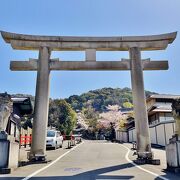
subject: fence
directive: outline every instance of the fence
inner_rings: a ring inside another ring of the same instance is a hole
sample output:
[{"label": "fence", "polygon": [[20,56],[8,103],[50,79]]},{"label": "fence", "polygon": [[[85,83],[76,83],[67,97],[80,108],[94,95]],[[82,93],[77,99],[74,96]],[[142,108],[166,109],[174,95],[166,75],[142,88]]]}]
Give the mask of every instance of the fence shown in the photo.
[{"label": "fence", "polygon": [[116,140],[120,142],[128,142],[128,135],[126,131],[117,130],[116,133]]},{"label": "fence", "polygon": [[32,129],[28,127],[27,130],[22,128],[21,127],[20,141],[20,146],[22,146],[26,147],[26,145],[29,145],[30,147],[32,140]]},{"label": "fence", "polygon": [[27,145],[31,146],[32,138],[31,134],[30,136],[24,135],[20,135],[20,145],[26,147],[26,145]]}]

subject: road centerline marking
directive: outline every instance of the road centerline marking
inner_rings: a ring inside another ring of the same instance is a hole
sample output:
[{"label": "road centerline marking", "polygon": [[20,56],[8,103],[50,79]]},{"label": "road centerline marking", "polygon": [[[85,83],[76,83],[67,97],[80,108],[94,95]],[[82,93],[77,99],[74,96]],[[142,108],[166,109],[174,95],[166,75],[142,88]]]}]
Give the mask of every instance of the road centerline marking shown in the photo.
[{"label": "road centerline marking", "polygon": [[72,151],[74,150],[81,145],[84,144],[84,140],[81,144],[79,144],[68,151],[61,155],[56,159],[52,162],[46,166],[38,170],[24,178],[21,180],[27,180],[33,177],[43,171],[51,166],[57,162]]},{"label": "road centerline marking", "polygon": [[157,177],[164,180],[169,180],[169,179],[157,174],[142,167],[138,165],[131,160],[129,158],[130,149],[124,145],[120,144],[121,146],[128,150],[125,156],[126,160],[132,164],[136,167],[143,171],[155,176],[156,177]]}]

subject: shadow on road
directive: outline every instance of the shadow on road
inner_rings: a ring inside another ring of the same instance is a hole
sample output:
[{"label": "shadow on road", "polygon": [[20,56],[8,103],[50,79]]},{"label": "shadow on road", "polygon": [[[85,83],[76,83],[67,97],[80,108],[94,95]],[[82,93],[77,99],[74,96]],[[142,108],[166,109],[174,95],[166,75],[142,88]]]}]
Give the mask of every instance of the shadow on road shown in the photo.
[{"label": "shadow on road", "polygon": [[[180,173],[176,173],[174,172],[168,171],[166,169],[162,170],[162,171],[167,174],[160,176],[166,179],[171,180],[171,179],[174,180],[179,180],[180,178]],[[153,180],[162,180],[162,178],[158,177],[157,177]]]},{"label": "shadow on road", "polygon": [[[84,172],[80,172],[81,170],[81,168],[67,168],[63,170],[67,172],[69,171],[71,175],[72,173],[76,175],[58,176],[38,176],[30,178],[32,180],[42,180],[40,179],[47,180],[101,180],[105,179],[104,180],[108,179],[115,180],[120,179],[118,180],[125,179],[139,178],[132,175],[108,175],[105,173],[111,173],[114,171],[118,171],[120,170],[134,167],[134,165],[130,163],[120,165],[107,167],[93,170]],[[178,177],[177,174],[166,172],[168,174],[161,176],[168,179],[178,180],[179,179],[179,175]],[[0,176],[0,180],[19,180],[25,178],[23,177],[1,177],[1,174]],[[160,180],[163,178],[157,177],[156,176],[155,180]],[[143,179],[145,178],[144,176]],[[60,173],[61,175],[61,172]]]},{"label": "shadow on road", "polygon": [[[111,172],[119,170],[133,167],[134,166],[130,163],[126,163],[128,164],[125,164],[114,166],[103,168],[93,170],[85,172],[80,173],[75,175],[69,176],[50,176],[32,177],[31,180],[41,179],[50,180],[95,180],[110,179],[114,180],[119,179],[131,179],[135,177],[131,175],[103,175],[106,173],[111,173]],[[18,180],[24,178],[22,177],[2,177],[0,180]],[[76,173],[75,171],[74,173]]]}]

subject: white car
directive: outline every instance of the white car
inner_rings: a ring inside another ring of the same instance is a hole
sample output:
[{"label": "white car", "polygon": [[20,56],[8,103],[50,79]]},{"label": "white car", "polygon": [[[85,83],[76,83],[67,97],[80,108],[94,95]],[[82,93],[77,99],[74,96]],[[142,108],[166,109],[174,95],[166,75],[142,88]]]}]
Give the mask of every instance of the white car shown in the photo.
[{"label": "white car", "polygon": [[60,132],[61,131],[51,130],[47,130],[46,144],[46,148],[53,148],[55,149],[60,147],[61,148],[62,148],[63,142],[63,137]]}]

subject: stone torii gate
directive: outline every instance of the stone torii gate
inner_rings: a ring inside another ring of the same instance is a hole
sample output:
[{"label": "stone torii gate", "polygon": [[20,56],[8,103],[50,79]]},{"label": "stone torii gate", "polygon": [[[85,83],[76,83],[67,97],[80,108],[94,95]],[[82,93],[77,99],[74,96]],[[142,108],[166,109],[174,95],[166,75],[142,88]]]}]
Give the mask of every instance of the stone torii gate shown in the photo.
[{"label": "stone torii gate", "polygon": [[[47,36],[27,35],[5,32],[1,31],[1,34],[6,43],[10,43],[13,49],[24,50],[34,50],[39,51],[39,59],[29,59],[29,61],[11,61],[10,65],[10,69],[14,71],[37,71],[36,95],[35,100],[35,104],[33,128],[32,145],[30,154],[30,158],[33,159],[38,154],[45,155],[46,141],[46,131],[48,119],[49,93],[49,87],[50,71],[53,70],[130,70],[131,72],[132,91],[135,116],[135,125],[137,137],[137,150],[138,158],[145,159],[152,159],[152,155],[150,138],[146,105],[146,101],[144,89],[143,74],[143,70],[168,70],[168,61],[152,61],[149,59],[141,60],[141,51],[158,50],[163,50],[167,48],[168,44],[172,43],[176,37],[177,32],[166,34],[147,36],[133,36],[129,37],[124,36],[114,37],[75,37],[53,36]],[[84,61],[62,61],[58,59],[50,59],[51,51],[85,51],[86,56]],[[123,59],[120,61],[96,61],[96,51],[129,51],[130,57],[129,59]]]}]

